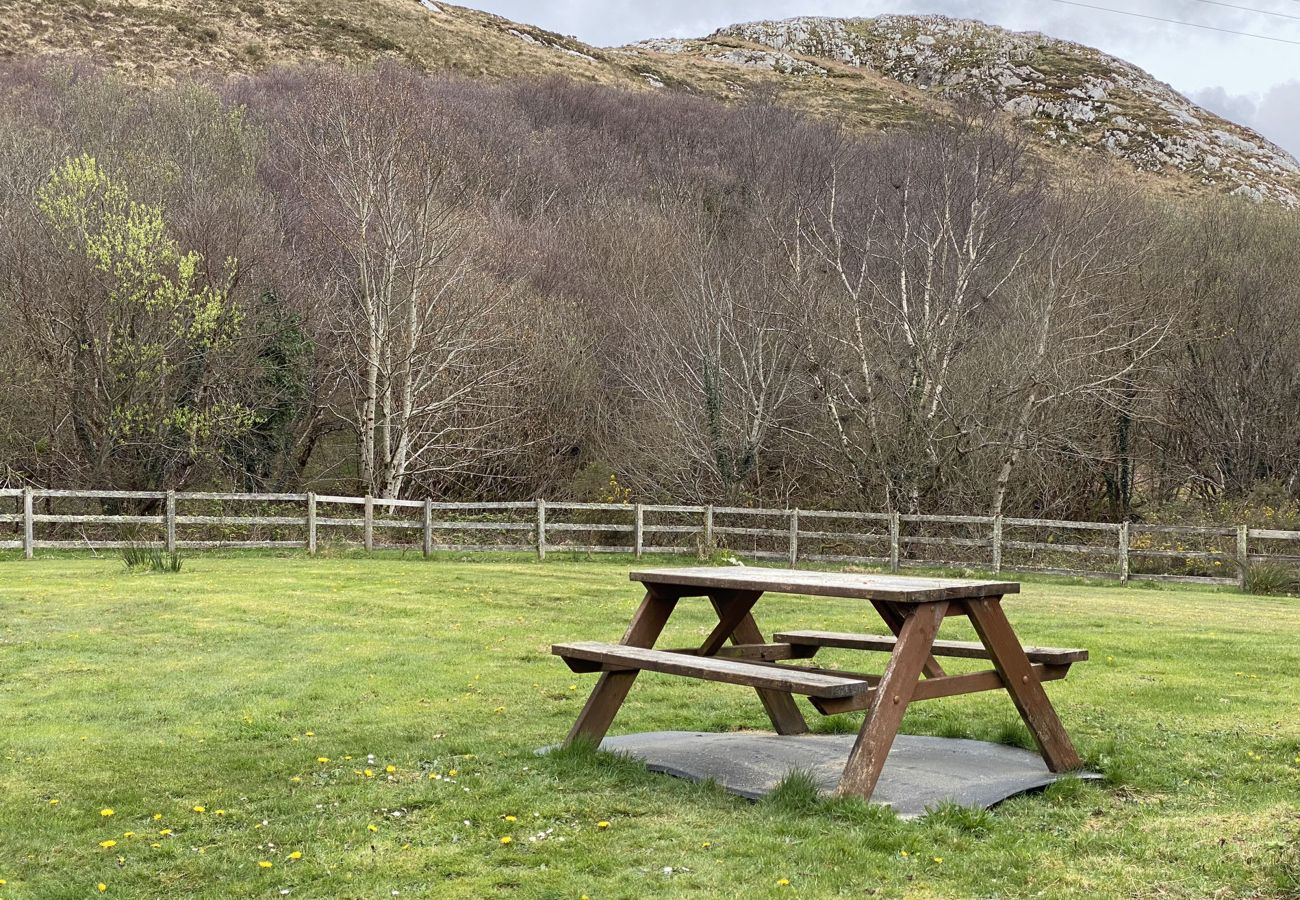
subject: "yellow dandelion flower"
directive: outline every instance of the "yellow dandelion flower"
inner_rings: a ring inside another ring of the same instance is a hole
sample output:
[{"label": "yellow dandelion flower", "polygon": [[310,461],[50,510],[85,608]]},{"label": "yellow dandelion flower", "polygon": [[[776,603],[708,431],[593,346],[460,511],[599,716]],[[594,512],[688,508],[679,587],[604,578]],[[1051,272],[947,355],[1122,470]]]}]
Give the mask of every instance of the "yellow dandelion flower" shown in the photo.
[{"label": "yellow dandelion flower", "polygon": [[390,764],[385,769],[386,773],[391,774],[395,773],[397,770],[395,766]]},{"label": "yellow dandelion flower", "polygon": [[225,809],[218,809],[214,811],[214,815],[220,817],[225,817]]},{"label": "yellow dandelion flower", "polygon": [[310,737],[314,737],[315,735],[314,731],[309,730],[305,732],[305,736]]},{"label": "yellow dandelion flower", "polygon": [[103,817],[110,817],[114,815],[114,810],[110,808],[101,809],[100,814]]},{"label": "yellow dandelion flower", "polygon": [[164,828],[166,829],[160,829],[159,834],[161,836],[169,836],[173,834],[173,830]]},{"label": "yellow dandelion flower", "polygon": [[203,813],[206,811],[206,807],[201,805],[196,805],[192,807],[193,812],[198,813]]},{"label": "yellow dandelion flower", "polygon": [[712,846],[710,841],[704,841],[701,845],[703,849],[708,849]]},{"label": "yellow dandelion flower", "polygon": [[610,827],[610,822],[602,820],[596,823],[596,827],[599,829],[605,829]]},{"label": "yellow dandelion flower", "polygon": [[56,806],[60,803],[60,799],[54,798],[56,799],[50,799],[47,803],[51,806]]},{"label": "yellow dandelion flower", "polygon": [[269,869],[273,867],[273,863],[268,860],[263,860],[258,862],[258,867],[262,869]]},{"label": "yellow dandelion flower", "polygon": [[363,773],[365,778],[370,778],[374,776],[374,773],[372,769],[366,768]]},{"label": "yellow dandelion flower", "polygon": [[451,769],[448,773],[448,777],[455,777],[459,774],[457,769]]},{"label": "yellow dandelion flower", "polygon": [[933,858],[933,862],[937,864],[941,864],[943,861],[943,857],[937,856]]},{"label": "yellow dandelion flower", "polygon": [[504,821],[508,823],[513,823],[517,821],[517,816],[511,815],[504,816]]},{"label": "yellow dandelion flower", "polygon": [[163,817],[162,813],[155,813],[151,816],[154,821],[160,821]]},{"label": "yellow dandelion flower", "polygon": [[103,848],[107,849],[116,846],[117,843],[116,840],[110,839],[106,839],[108,840],[101,841],[99,845]]},{"label": "yellow dandelion flower", "polygon": [[908,858],[910,854],[905,850],[900,850],[898,855],[902,858]]},{"label": "yellow dandelion flower", "polygon": [[303,855],[301,851],[292,851],[287,857],[292,860],[297,860],[301,859]]},{"label": "yellow dandelion flower", "polygon": [[162,844],[158,842],[153,842],[149,845],[155,849],[160,849],[162,846]]},{"label": "yellow dandelion flower", "polygon": [[366,829],[370,832],[376,832],[380,829],[374,824],[368,824]]},{"label": "yellow dandelion flower", "polygon": [[298,776],[294,776],[290,778],[290,783],[300,783],[302,778]]},{"label": "yellow dandelion flower", "polygon": [[122,834],[124,838],[129,839],[135,836],[135,831],[126,831]]},{"label": "yellow dandelion flower", "polygon": [[781,878],[776,881],[776,886],[780,887],[790,886],[790,880],[787,878]]},{"label": "yellow dandelion flower", "polygon": [[331,760],[327,757],[322,756],[317,758],[317,762],[321,764],[327,764]]},{"label": "yellow dandelion flower", "polygon": [[500,838],[500,844],[505,845],[512,843],[513,840],[512,837],[507,835]]},{"label": "yellow dandelion flower", "polygon": [[96,890],[101,893],[108,891],[108,887],[105,883],[101,882],[96,885]]}]

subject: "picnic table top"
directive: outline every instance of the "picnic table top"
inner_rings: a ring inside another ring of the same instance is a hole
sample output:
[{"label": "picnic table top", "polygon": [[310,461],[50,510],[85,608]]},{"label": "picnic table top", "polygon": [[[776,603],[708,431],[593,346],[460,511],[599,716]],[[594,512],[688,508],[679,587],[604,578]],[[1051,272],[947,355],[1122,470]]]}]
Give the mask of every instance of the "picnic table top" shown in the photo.
[{"label": "picnic table top", "polygon": [[942,600],[972,599],[1020,592],[1018,582],[912,577],[892,575],[813,571],[743,566],[648,569],[630,572],[630,580],[649,585],[653,584],[797,594],[843,598],[888,601],[898,603],[924,603]]}]

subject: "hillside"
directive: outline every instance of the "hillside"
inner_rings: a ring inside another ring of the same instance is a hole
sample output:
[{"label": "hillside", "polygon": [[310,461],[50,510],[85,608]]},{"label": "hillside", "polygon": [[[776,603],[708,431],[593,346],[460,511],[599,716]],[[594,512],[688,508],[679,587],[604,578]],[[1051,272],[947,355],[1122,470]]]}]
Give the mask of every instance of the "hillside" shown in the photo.
[{"label": "hillside", "polygon": [[639,90],[678,90],[729,101],[763,90],[781,102],[861,129],[881,129],[952,114],[955,103],[971,97],[993,103],[1029,125],[1047,156],[1067,166],[1083,147],[1122,161],[1163,189],[1180,192],[1210,190],[1300,205],[1300,165],[1260,135],[1202,109],[1133,65],[1082,45],[938,16],[888,16],[871,19],[802,18],[730,26],[698,40],[646,40],[624,48],[600,49],[561,35],[482,12],[427,0],[10,0],[0,12],[0,57],[85,56],[111,65],[133,79],[151,81],[193,71],[252,72],[274,65],[326,60],[365,61],[391,57],[431,70],[450,70],[475,77],[562,76]]}]

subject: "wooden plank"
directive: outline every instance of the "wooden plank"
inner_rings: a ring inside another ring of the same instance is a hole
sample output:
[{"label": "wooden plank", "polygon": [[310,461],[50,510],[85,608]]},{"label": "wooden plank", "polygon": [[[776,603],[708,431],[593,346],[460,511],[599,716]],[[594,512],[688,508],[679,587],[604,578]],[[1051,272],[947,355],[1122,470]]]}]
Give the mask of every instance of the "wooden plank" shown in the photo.
[{"label": "wooden plank", "polygon": [[1078,544],[1065,544],[1049,542],[1021,541],[1008,540],[1003,542],[1003,547],[1007,549],[1045,550],[1075,554],[1097,554],[1114,555],[1119,551],[1116,547],[1096,545]]},{"label": "wooden plank", "polygon": [[1152,533],[1175,534],[1198,536],[1235,536],[1237,531],[1236,526],[1204,526],[1132,523],[1129,530],[1144,533]]},{"label": "wooden plank", "polygon": [[1000,573],[1002,566],[1003,538],[1003,518],[999,515],[995,520],[993,525],[992,540],[992,556],[993,564],[992,566],[994,574]]},{"label": "wooden plank", "polygon": [[539,561],[544,560],[546,555],[546,500],[538,498],[535,503],[536,509],[535,539],[537,556]]},{"label": "wooden plank", "polygon": [[782,537],[788,535],[788,529],[762,528],[731,526],[714,526],[713,533],[718,534],[772,537]]},{"label": "wooden plank", "polygon": [[433,537],[432,502],[430,498],[423,501],[422,524],[422,555],[427,558],[431,555],[433,542],[432,535]]},{"label": "wooden plank", "polygon": [[1128,583],[1131,574],[1129,553],[1131,545],[1131,534],[1130,523],[1124,522],[1120,527],[1118,542],[1119,554],[1119,575],[1121,583]]},{"label": "wooden plank", "polygon": [[[637,676],[637,670],[615,672],[604,672],[600,676],[596,686],[586,702],[565,740],[566,745],[581,737],[599,743],[604,737],[614,717],[621,706]],[[677,595],[651,586],[634,616],[621,642],[625,647],[651,648],[661,633],[677,602]]]},{"label": "wooden plank", "polygon": [[[859,543],[871,543],[889,541],[890,535],[886,533],[861,533],[807,530],[801,529],[799,533],[801,539],[834,540],[849,541]],[[801,516],[806,516],[805,512],[801,511]]]},{"label": "wooden plank", "polygon": [[863,681],[838,676],[756,665],[740,660],[699,656],[600,642],[575,642],[554,645],[551,652],[563,658],[602,663],[608,674],[620,674],[632,670],[652,671],[752,687],[823,697],[845,697],[868,690],[870,686]]},{"label": "wooden plank", "polygon": [[633,508],[632,504],[616,503],[599,503],[561,502],[547,502],[548,508],[552,510],[568,510],[572,511],[583,510],[597,510],[631,512]]},{"label": "wooden plank", "polygon": [[556,523],[552,522],[547,525],[548,531],[553,532],[602,532],[625,533],[635,533],[635,525],[613,524]]},{"label": "wooden plank", "polygon": [[306,499],[307,494],[295,493],[270,493],[176,492],[175,496],[178,501],[200,500],[207,501],[240,501],[297,503]]},{"label": "wooden plank", "polygon": [[636,503],[634,513],[634,557],[640,560],[643,550],[644,526],[644,512],[641,503]]},{"label": "wooden plank", "polygon": [[373,540],[374,504],[373,497],[367,493],[364,499],[363,538],[364,549],[368,552],[373,550]]},{"label": "wooden plank", "polygon": [[[302,526],[303,522],[299,516],[230,516],[208,515],[180,515],[174,517],[174,523],[181,525],[218,525],[227,526],[250,525],[263,525]],[[164,521],[164,516],[156,517],[140,517],[147,520]]]},{"label": "wooden plank", "polygon": [[[534,531],[535,525],[530,522],[501,522],[457,521],[444,519],[432,522],[431,527],[433,531]],[[548,529],[554,530],[557,526],[547,525]]]},{"label": "wooden plank", "polygon": [[890,518],[890,513],[855,512],[851,511],[821,510],[812,510],[800,509],[801,516],[808,518],[824,518],[845,519],[865,521],[875,521],[888,522]]},{"label": "wooden plank", "polygon": [[168,490],[165,502],[165,547],[168,553],[176,551],[177,530],[176,495],[174,491]]},{"label": "wooden plank", "polygon": [[39,489],[24,489],[30,490],[34,498],[61,498],[110,499],[142,499],[165,500],[165,491],[129,491],[95,490]]},{"label": "wooden plank", "polygon": [[77,514],[48,514],[34,513],[31,518],[34,523],[104,524],[165,524],[165,515],[131,515]]},{"label": "wooden plank", "polygon": [[675,505],[649,504],[644,506],[645,511],[651,513],[676,513],[697,514],[701,513],[705,510],[705,506],[693,505]]},{"label": "wooden plank", "polygon": [[645,533],[671,533],[692,534],[700,532],[700,528],[692,525],[683,526],[663,525],[643,525],[642,530]]},{"label": "wooden plank", "polygon": [[1248,531],[1248,538],[1253,539],[1279,540],[1290,541],[1300,541],[1300,531],[1296,531],[1269,529],[1250,528]]},{"label": "wooden plank", "polygon": [[789,509],[758,508],[718,506],[713,508],[715,515],[739,515],[774,516],[784,517],[788,515]]},{"label": "wooden plank", "polygon": [[1243,524],[1237,526],[1236,543],[1237,582],[1239,589],[1246,591],[1247,582],[1249,530],[1247,526]]},{"label": "wooden plank", "polygon": [[[286,548],[301,549],[301,542],[294,540],[219,540],[177,540],[177,549],[228,548],[232,549],[241,548]],[[103,542],[95,546],[112,546],[110,542]],[[121,545],[130,545],[129,541]]]},{"label": "wooden plank", "polygon": [[[919,681],[913,693],[912,702],[1004,689],[1002,678],[995,669],[978,672],[932,678]],[[848,698],[836,699],[812,698],[811,703],[823,715],[833,715],[859,711],[870,706],[872,692]],[[1041,682],[1064,679],[1069,671],[1070,665],[1049,665],[1037,663],[1031,667]]]},{"label": "wooden plank", "polygon": [[893,511],[890,515],[890,571],[896,573],[900,570],[901,554],[901,517],[899,513]]},{"label": "wooden plank", "polygon": [[1078,770],[1082,764],[1066,731],[1055,711],[1001,607],[1001,597],[965,601],[965,609],[1022,718],[1037,741],[1041,753],[1051,772]]},{"label": "wooden plank", "polygon": [[901,516],[903,521],[909,523],[969,524],[989,525],[993,524],[994,518],[989,516],[909,514]]},{"label": "wooden plank", "polygon": [[29,559],[33,558],[34,545],[33,502],[34,494],[30,487],[23,489],[22,499],[23,531],[22,545],[24,558]]},{"label": "wooden plank", "polygon": [[706,550],[714,547],[714,508],[711,504],[705,507],[704,518],[704,542]]},{"label": "wooden plank", "polygon": [[966,538],[951,536],[902,536],[900,541],[910,544],[945,546],[961,546],[984,547],[988,544],[987,539],[973,538]]},{"label": "wooden plank", "polygon": [[1129,557],[1151,558],[1195,559],[1229,561],[1234,561],[1237,557],[1232,554],[1215,551],[1173,550],[1132,549]]},{"label": "wooden plank", "polygon": [[[776,633],[773,637],[774,642],[835,648],[893,652],[898,638],[889,636],[816,631],[788,631]],[[1024,651],[1031,661],[1059,665],[1086,661],[1089,657],[1089,650],[1081,648],[1024,647]],[[935,640],[932,649],[932,655],[978,659],[990,659],[989,650],[979,641]]]},{"label": "wooden plank", "polygon": [[1109,523],[1085,522],[1063,520],[1004,517],[1003,526],[1087,530],[1113,532],[1117,533],[1122,526]]},{"label": "wooden plank", "polygon": [[794,509],[790,511],[789,520],[788,551],[788,563],[792,568],[796,566],[798,561],[799,535],[799,509]]},{"label": "wooden plank", "polygon": [[919,605],[910,611],[900,631],[898,643],[872,696],[867,716],[851,751],[835,794],[869,799],[876,785],[904,714],[915,691],[926,659],[930,657],[930,648],[949,604],[941,602]]},{"label": "wooden plank", "polygon": [[309,555],[315,555],[317,551],[317,524],[316,495],[308,492],[307,499],[306,526],[306,548]]},{"label": "wooden plank", "polygon": [[829,562],[844,562],[868,565],[887,566],[889,562],[888,557],[881,557],[861,556],[845,554],[807,554],[801,553],[801,559],[808,561]]},{"label": "wooden plank", "polygon": [[672,585],[682,594],[701,595],[708,591],[680,590],[714,588],[759,591],[910,603],[921,603],[947,599],[992,596],[1019,592],[1019,585],[1015,582],[903,577],[890,575],[810,571],[740,566],[742,567],[693,567],[639,570],[630,573],[629,579],[647,584]]}]

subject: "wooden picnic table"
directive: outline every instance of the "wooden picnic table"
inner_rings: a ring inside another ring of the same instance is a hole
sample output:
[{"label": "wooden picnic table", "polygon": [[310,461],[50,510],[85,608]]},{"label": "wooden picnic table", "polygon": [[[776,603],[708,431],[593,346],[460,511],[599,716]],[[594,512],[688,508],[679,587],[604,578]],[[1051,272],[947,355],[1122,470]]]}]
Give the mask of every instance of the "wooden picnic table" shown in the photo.
[{"label": "wooden picnic table", "polygon": [[[1088,659],[1086,649],[1023,647],[1000,606],[1003,595],[1020,592],[1016,582],[925,578],[743,567],[690,567],[632,571],[629,579],[643,583],[647,592],[620,644],[582,641],[554,645],[552,649],[576,672],[602,673],[565,742],[581,737],[602,741],[640,670],[653,671],[754,687],[777,733],[800,734],[809,729],[792,695],[804,694],[822,715],[868,710],[846,765],[836,793],[870,798],[909,702],[1005,688],[1034,738],[1051,772],[1075,770],[1082,764],[1041,683],[1064,677],[1073,663]],[[765,592],[869,601],[893,636],[815,631],[785,631],[766,642],[751,612]],[[719,620],[699,647],[659,650],[653,648],[680,599],[708,598]],[[866,674],[780,663],[812,658],[823,647],[887,652],[889,656],[882,675]],[[940,625],[946,616],[968,616],[980,640],[976,642],[935,640]],[[992,670],[949,676],[935,658],[939,656],[989,659]]]}]

